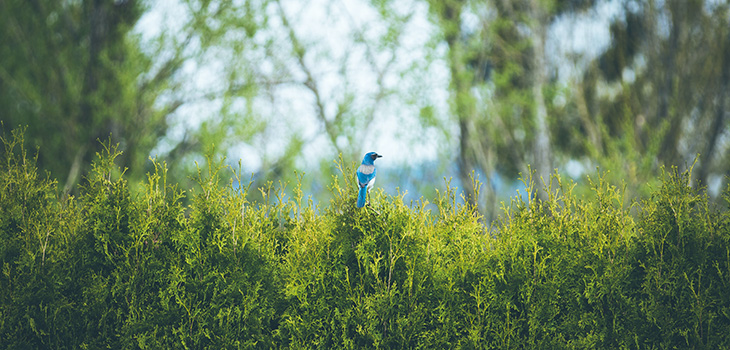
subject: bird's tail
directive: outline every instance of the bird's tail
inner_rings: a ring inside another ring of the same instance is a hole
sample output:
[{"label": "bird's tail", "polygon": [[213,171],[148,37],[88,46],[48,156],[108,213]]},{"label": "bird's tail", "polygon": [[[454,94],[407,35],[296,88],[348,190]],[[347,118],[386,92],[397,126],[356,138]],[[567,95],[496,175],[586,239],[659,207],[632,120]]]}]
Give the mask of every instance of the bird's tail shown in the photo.
[{"label": "bird's tail", "polygon": [[357,207],[360,208],[364,207],[366,202],[367,192],[367,186],[364,186],[359,189],[357,201]]}]

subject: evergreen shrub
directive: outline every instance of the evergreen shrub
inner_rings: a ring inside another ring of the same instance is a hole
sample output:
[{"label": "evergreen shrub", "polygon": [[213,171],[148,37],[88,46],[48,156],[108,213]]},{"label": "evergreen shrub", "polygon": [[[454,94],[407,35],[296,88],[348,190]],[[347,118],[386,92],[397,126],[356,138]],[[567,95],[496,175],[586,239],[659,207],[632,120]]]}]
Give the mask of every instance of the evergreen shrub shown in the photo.
[{"label": "evergreen shrub", "polygon": [[[366,208],[355,208],[354,167],[338,161],[340,172],[330,183],[333,200],[321,209],[296,184],[289,193],[286,184],[255,189],[245,184],[241,173],[209,159],[196,175],[197,188],[186,191],[166,182],[167,165],[153,160],[153,171],[135,193],[114,161],[121,153],[108,142],[76,195],[65,195],[50,176],[41,174],[23,146],[22,131],[2,140],[0,180],[0,349],[98,349],[102,348],[189,349],[288,348],[298,349],[427,348],[491,349],[560,348],[599,349],[730,348],[730,218],[727,208],[711,209],[703,191],[690,187],[691,172],[666,171],[652,197],[629,203],[624,190],[606,182],[605,178],[589,179],[590,195],[574,195],[576,184],[555,175],[544,188],[549,199],[537,200],[531,178],[526,180],[526,193],[505,205],[501,218],[486,228],[476,210],[449,185],[434,199],[435,211],[423,200],[404,204],[404,194],[389,195],[375,189]],[[250,191],[261,191],[263,201],[251,201]],[[730,187],[724,191],[725,205],[730,204]]]}]

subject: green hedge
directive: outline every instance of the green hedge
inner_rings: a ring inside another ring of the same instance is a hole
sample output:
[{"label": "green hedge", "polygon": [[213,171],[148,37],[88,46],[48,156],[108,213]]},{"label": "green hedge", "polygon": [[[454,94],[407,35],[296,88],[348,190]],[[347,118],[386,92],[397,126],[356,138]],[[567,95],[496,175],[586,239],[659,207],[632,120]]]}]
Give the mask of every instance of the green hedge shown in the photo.
[{"label": "green hedge", "polygon": [[[309,349],[408,348],[520,349],[531,348],[662,348],[730,349],[730,217],[727,210],[712,211],[704,194],[688,186],[690,174],[671,171],[662,176],[663,185],[648,199],[628,206],[623,192],[600,178],[590,183],[593,192],[588,197],[572,194],[576,185],[553,177],[548,201],[513,199],[494,226],[485,229],[475,209],[463,203],[450,186],[434,200],[437,210],[427,210],[427,202],[404,203],[402,194],[391,196],[374,190],[369,208],[356,209],[352,167],[339,166],[344,176],[331,180],[333,201],[321,209],[296,186],[287,193],[286,186],[246,187],[240,173],[213,162],[195,174],[199,186],[187,193],[166,182],[166,166],[156,162],[147,182],[134,194],[113,161],[120,153],[108,143],[76,197],[61,194],[55,181],[40,174],[22,146],[21,135],[5,140],[0,171],[0,348],[10,349],[188,348],[192,349],[281,348]],[[263,202],[249,202],[250,191],[261,191]]]}]

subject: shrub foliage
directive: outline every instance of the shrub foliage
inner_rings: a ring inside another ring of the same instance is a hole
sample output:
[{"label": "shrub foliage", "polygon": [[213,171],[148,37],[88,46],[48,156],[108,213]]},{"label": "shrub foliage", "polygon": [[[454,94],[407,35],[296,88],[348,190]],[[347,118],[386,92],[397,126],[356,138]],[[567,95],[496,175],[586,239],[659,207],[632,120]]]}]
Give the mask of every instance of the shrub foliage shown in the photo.
[{"label": "shrub foliage", "polygon": [[[551,197],[546,201],[531,200],[534,186],[505,206],[502,218],[487,229],[475,209],[461,201],[450,186],[435,199],[436,210],[428,210],[426,201],[404,204],[402,194],[391,196],[375,190],[368,208],[356,209],[352,167],[337,163],[343,176],[332,178],[333,201],[321,209],[296,186],[288,193],[284,184],[251,190],[236,171],[212,161],[195,175],[198,186],[187,193],[166,182],[166,165],[157,161],[141,191],[133,194],[114,160],[120,153],[109,143],[99,155],[77,197],[61,194],[55,181],[37,172],[34,158],[28,156],[19,131],[3,141],[0,175],[0,347],[8,349],[190,348],[194,349],[277,348],[313,349],[406,348],[523,349],[528,348],[730,348],[730,217],[727,210],[711,210],[703,193],[688,186],[691,173],[665,172],[661,187],[643,201],[628,204],[622,191],[601,178],[589,180],[592,191],[587,197],[573,194],[574,185],[556,175],[546,187]],[[249,191],[261,191],[263,202],[249,202]]]}]

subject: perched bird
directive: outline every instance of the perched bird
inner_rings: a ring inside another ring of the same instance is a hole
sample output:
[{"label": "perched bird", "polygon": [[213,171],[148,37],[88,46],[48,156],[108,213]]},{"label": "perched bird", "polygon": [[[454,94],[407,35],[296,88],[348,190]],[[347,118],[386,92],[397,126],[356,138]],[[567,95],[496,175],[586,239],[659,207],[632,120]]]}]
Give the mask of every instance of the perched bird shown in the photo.
[{"label": "perched bird", "polygon": [[364,207],[366,202],[367,192],[373,187],[376,175],[376,169],[374,165],[374,161],[382,156],[374,152],[370,152],[365,155],[361,164],[356,171],[357,182],[359,187],[357,202],[357,207],[360,208]]}]

